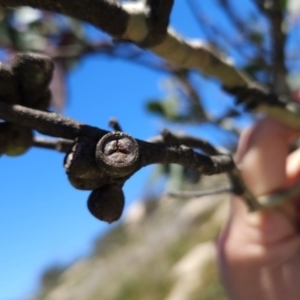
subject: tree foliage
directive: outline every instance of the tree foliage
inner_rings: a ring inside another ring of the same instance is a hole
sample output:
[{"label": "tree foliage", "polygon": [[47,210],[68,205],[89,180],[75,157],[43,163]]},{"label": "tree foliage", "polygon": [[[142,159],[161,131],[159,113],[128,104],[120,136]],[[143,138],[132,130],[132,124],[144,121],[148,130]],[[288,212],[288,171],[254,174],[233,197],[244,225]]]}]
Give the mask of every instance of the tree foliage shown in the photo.
[{"label": "tree foliage", "polygon": [[[149,111],[159,115],[169,123],[208,124],[228,135],[235,136],[235,143],[240,133],[240,120],[254,120],[263,113],[299,130],[299,72],[298,45],[295,33],[299,24],[299,6],[296,1],[260,0],[245,1],[215,0],[209,4],[191,0],[187,1],[202,33],[202,38],[193,40],[180,36],[172,27],[170,20],[174,0],[127,1],[89,0],[60,0],[56,1],[34,0],[1,0],[0,42],[2,62],[0,72],[0,136],[0,153],[8,155],[21,155],[31,147],[41,147],[66,152],[64,165],[70,182],[75,188],[92,191],[88,201],[88,206],[92,214],[102,220],[113,222],[120,217],[124,204],[123,185],[136,171],[149,164],[178,164],[199,174],[210,175],[227,172],[231,193],[242,195],[250,209],[255,210],[274,205],[298,191],[298,186],[282,194],[271,195],[266,199],[256,199],[246,187],[230,154],[234,154],[235,144],[225,145],[229,150],[219,149],[199,137],[177,134],[164,130],[161,135],[143,142],[124,133],[116,120],[111,122],[112,132],[86,125],[50,111],[61,111],[66,104],[66,76],[83,57],[96,54],[122,58],[169,74],[168,88],[169,94],[165,99],[150,99],[147,105]],[[210,98],[205,84],[199,88],[195,83],[199,78],[203,83],[213,82],[213,93],[225,99],[222,103]],[[95,39],[87,34],[86,21],[110,35],[99,34]],[[42,139],[32,131],[58,138],[49,140]],[[217,107],[214,114],[208,109],[211,102]]]}]

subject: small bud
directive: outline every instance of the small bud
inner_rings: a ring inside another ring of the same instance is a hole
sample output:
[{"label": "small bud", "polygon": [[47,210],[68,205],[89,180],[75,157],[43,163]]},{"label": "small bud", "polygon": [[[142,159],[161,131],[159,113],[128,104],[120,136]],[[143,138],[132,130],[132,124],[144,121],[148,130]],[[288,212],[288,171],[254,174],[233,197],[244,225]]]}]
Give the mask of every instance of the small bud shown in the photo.
[{"label": "small bud", "polygon": [[124,195],[121,187],[114,185],[106,185],[94,191],[90,194],[88,199],[87,204],[89,210],[92,215],[98,219],[110,223],[119,220],[122,214],[124,206]]}]

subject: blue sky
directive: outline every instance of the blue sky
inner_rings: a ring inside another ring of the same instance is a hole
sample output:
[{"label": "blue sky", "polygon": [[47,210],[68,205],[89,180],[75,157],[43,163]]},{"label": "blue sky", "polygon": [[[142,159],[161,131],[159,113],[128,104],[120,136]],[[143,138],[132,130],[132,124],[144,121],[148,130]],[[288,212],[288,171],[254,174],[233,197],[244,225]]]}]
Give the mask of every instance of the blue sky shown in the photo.
[{"label": "blue sky", "polygon": [[[86,209],[86,200],[89,193],[76,190],[69,184],[63,168],[63,155],[47,150],[33,149],[24,155],[17,158],[1,157],[0,162],[1,177],[0,184],[1,197],[0,206],[1,215],[0,224],[1,253],[0,260],[0,300],[21,300],[37,288],[39,275],[48,265],[68,263],[81,256],[89,253],[94,239],[110,227],[92,217]],[[166,94],[159,86],[161,81],[166,79],[166,75],[122,60],[94,56],[83,59],[68,78],[68,105],[63,114],[88,124],[108,130],[108,119],[112,117],[118,118],[124,130],[136,138],[145,139],[157,134],[164,125],[162,121],[146,112],[145,105],[147,99],[162,97]],[[191,37],[202,38],[202,32],[192,17],[185,1],[177,0],[172,15],[172,25],[183,35]],[[146,189],[146,180],[151,173],[151,168],[147,167],[131,178],[125,185],[125,193],[127,201],[126,208],[137,199],[141,199]],[[207,128],[194,129],[190,131],[214,142],[220,137],[212,135]],[[228,101],[225,96],[214,92],[212,96]],[[206,79],[198,79],[200,84],[207,84]],[[207,9],[214,9],[207,0]],[[214,90],[215,85],[208,89]],[[213,105],[210,110],[215,111]],[[174,129],[183,129],[178,126]]]}]

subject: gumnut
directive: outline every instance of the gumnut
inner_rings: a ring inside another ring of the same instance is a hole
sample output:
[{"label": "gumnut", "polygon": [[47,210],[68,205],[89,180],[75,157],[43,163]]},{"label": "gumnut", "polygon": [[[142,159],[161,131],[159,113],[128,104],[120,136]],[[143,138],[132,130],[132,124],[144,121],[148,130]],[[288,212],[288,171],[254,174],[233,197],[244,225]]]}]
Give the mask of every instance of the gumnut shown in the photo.
[{"label": "gumnut", "polygon": [[108,182],[104,180],[103,179],[102,177],[98,178],[90,179],[74,177],[68,175],[68,179],[71,185],[75,188],[81,190],[94,190],[106,184]]},{"label": "gumnut", "polygon": [[11,138],[13,127],[12,129],[11,123],[5,122],[0,122],[0,154],[4,154],[5,153],[7,148],[9,144],[10,136]]},{"label": "gumnut", "polygon": [[54,67],[52,60],[48,57],[44,55],[36,53],[21,53],[17,54],[12,63],[12,70],[16,77],[18,81],[20,93],[22,98],[22,105],[34,108],[37,108],[41,105],[40,102],[44,101],[45,94],[48,93],[48,98],[49,96],[48,87],[51,81],[53,73]]},{"label": "gumnut", "polygon": [[23,154],[27,151],[29,150],[33,143],[33,133],[31,129],[14,124],[11,124],[11,135],[9,139],[9,143],[6,149],[5,154],[9,156],[18,156]]},{"label": "gumnut", "polygon": [[127,134],[122,132],[112,132],[105,135],[101,138],[97,144],[95,156],[96,156],[96,162],[100,170],[104,170],[108,174],[113,177],[118,178],[127,176],[133,173],[137,169],[139,162],[139,146],[137,142],[134,138]]},{"label": "gumnut", "polygon": [[52,95],[51,91],[48,88],[44,94],[44,95],[37,99],[37,100],[34,106],[35,109],[42,110],[44,111],[48,109],[51,103]]},{"label": "gumnut", "polygon": [[10,69],[1,62],[0,63],[0,101],[2,101],[8,104],[20,104],[21,99],[20,98],[18,91],[18,83],[14,75]]},{"label": "gumnut", "polygon": [[124,194],[121,187],[117,185],[106,185],[102,187],[93,191],[90,195],[88,199],[87,204],[89,210],[92,215],[98,219],[110,223],[119,220],[122,214],[124,206]]},{"label": "gumnut", "polygon": [[78,137],[74,142],[71,148],[67,153],[65,157],[64,163],[64,167],[68,176],[69,181],[75,188],[83,190],[93,190],[99,188],[104,185],[108,183],[108,179],[107,175],[99,170],[96,163],[95,157],[95,153],[96,141],[92,139],[85,137]]}]

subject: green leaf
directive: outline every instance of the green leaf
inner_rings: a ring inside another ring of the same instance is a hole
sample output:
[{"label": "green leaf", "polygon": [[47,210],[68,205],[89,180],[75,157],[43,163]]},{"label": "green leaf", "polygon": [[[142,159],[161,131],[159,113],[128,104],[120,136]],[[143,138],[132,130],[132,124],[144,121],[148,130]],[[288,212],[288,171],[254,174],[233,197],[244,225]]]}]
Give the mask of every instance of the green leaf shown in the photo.
[{"label": "green leaf", "polygon": [[281,7],[282,11],[284,11],[288,8],[287,7],[288,0],[280,0]]},{"label": "green leaf", "polygon": [[249,39],[254,43],[258,45],[261,45],[263,43],[264,39],[263,35],[259,32],[255,31],[252,31],[249,35]]},{"label": "green leaf", "polygon": [[149,112],[158,114],[163,115],[164,113],[163,106],[162,108],[161,101],[159,100],[152,100],[147,103],[146,107]]},{"label": "green leaf", "polygon": [[168,120],[173,121],[181,119],[181,117],[179,113],[178,112],[178,102],[177,98],[173,97],[162,100],[156,99],[150,100],[147,104],[147,110],[150,112],[160,115]]}]

